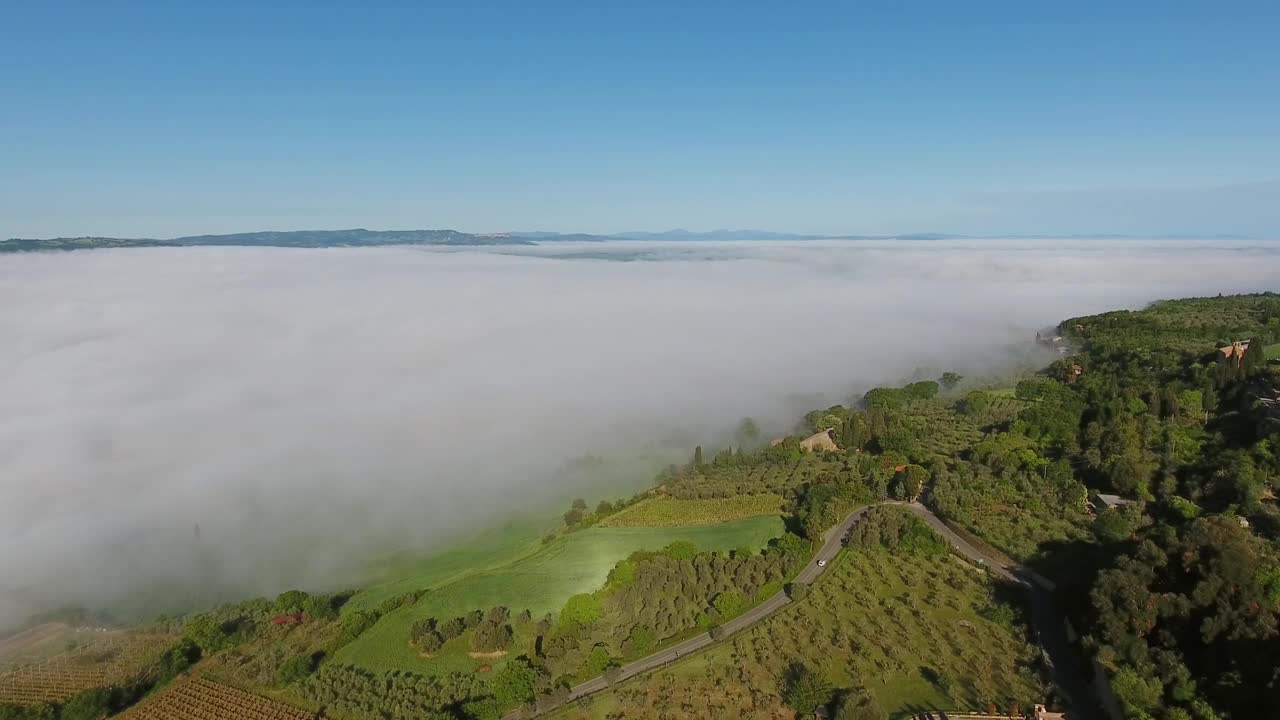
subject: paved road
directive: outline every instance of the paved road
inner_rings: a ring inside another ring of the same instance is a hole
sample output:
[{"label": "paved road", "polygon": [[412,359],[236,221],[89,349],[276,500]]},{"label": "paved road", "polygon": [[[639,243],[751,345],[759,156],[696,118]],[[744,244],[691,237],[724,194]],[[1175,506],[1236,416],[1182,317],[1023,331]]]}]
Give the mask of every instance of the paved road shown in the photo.
[{"label": "paved road", "polygon": [[1090,688],[1090,673],[1067,635],[1064,617],[1049,587],[1053,584],[1031,571],[1018,565],[1006,566],[1001,561],[982,552],[953,531],[923,505],[913,502],[909,508],[951,544],[956,551],[973,561],[979,561],[992,572],[1024,587],[1029,593],[1030,624],[1048,669],[1051,681],[1060,694],[1060,703],[1084,717],[1103,717]]},{"label": "paved road", "polygon": [[[824,533],[824,543],[807,565],[792,582],[810,584],[827,569],[816,564],[819,560],[831,561],[843,547],[843,539],[849,530],[872,506],[866,506],[853,511],[838,525]],[[714,642],[709,633],[703,633],[621,667],[616,682],[659,667],[710,645]],[[785,592],[779,592],[743,614],[723,624],[721,629],[725,637],[759,622],[791,602]],[[603,676],[599,676],[571,688],[567,703],[600,691],[610,686]],[[525,715],[520,709],[504,716],[503,720],[515,720],[551,711],[556,708],[547,708],[541,712]]]},{"label": "paved road", "polygon": [[[949,528],[929,510],[918,502],[901,503],[891,501],[880,504],[906,506],[949,542],[957,552],[988,567],[992,572],[1030,590],[1033,601],[1032,615],[1055,684],[1069,696],[1066,701],[1071,703],[1071,697],[1086,698],[1087,694],[1079,694],[1083,677],[1064,669],[1076,667],[1077,663],[1055,662],[1055,656],[1075,659],[1066,638],[1061,615],[1050,613],[1052,599],[1047,590],[1017,574],[1018,568],[1007,568],[966,541]],[[823,545],[793,582],[809,585],[822,574],[842,548],[845,535],[874,505],[860,508],[850,513],[842,522],[825,533]],[[710,645],[714,642],[709,633],[703,633],[621,667],[615,683],[670,663]],[[745,613],[721,626],[722,636],[726,637],[761,621],[791,602],[785,592],[779,592]],[[610,684],[602,675],[571,688],[566,704],[607,688]],[[533,717],[561,707],[561,705],[526,714],[520,709],[505,715],[502,720],[516,720]],[[819,560],[829,561],[826,568],[817,564]]]}]

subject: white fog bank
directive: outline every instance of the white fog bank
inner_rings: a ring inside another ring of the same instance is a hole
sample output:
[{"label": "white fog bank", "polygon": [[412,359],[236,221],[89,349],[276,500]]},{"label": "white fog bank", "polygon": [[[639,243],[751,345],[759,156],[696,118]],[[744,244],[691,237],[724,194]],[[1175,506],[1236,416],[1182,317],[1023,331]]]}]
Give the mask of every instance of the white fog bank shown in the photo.
[{"label": "white fog bank", "polygon": [[562,493],[556,470],[570,457],[675,445],[672,436],[708,442],[748,414],[780,427],[794,418],[787,397],[813,393],[837,402],[872,384],[906,379],[918,366],[972,373],[1007,365],[1038,328],[1071,316],[1180,296],[1280,289],[1280,244],[1248,241],[960,241],[892,243],[619,243],[455,250],[414,247],[365,249],[171,248],[0,255],[0,627],[37,608],[66,605],[110,606],[142,588],[163,587],[177,598],[225,599],[301,587],[328,588],[357,580],[371,559],[395,550],[428,548]]}]

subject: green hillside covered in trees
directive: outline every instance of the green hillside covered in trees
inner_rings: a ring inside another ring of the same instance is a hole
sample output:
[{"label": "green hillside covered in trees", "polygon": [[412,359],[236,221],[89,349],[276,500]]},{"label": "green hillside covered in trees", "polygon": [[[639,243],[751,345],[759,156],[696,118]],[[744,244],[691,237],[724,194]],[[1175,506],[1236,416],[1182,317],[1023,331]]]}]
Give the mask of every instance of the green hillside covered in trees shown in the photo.
[{"label": "green hillside covered in trees", "polygon": [[[733,447],[691,449],[689,462],[663,470],[650,490],[625,501],[576,500],[544,546],[574,548],[600,533],[679,531],[683,521],[705,533],[616,553],[594,583],[549,606],[534,577],[522,577],[530,592],[494,592],[495,601],[467,603],[447,586],[402,581],[376,595],[287,593],[166,622],[200,653],[207,675],[350,720],[415,718],[493,720],[511,711],[572,717],[797,717],[824,708],[838,718],[887,718],[929,708],[1028,712],[1033,702],[1061,707],[1067,699],[1035,646],[1045,627],[1022,589],[1003,581],[1000,573],[951,555],[949,542],[902,506],[871,509],[848,534],[846,547],[813,586],[792,583],[831,529],[857,508],[889,501],[921,503],[963,538],[1052,592],[1055,624],[1069,622],[1080,638],[1069,651],[1099,666],[1106,680],[1070,702],[1086,718],[1105,705],[1129,720],[1201,720],[1271,717],[1280,703],[1280,518],[1274,499],[1280,472],[1280,367],[1266,355],[1280,340],[1280,294],[1161,301],[1148,308],[1065,319],[1057,329],[1064,341],[1057,361],[1004,389],[974,387],[955,374],[867,394],[805,415],[795,432],[771,443],[747,420]],[[622,680],[618,667],[708,630],[718,642],[672,666]],[[714,522],[777,510],[767,539],[747,532],[739,547]],[[740,632],[724,637],[720,627],[786,590],[792,602]],[[611,687],[565,707],[572,685],[603,676]],[[57,717],[57,708],[3,706],[0,718]],[[834,451],[805,451],[801,440],[824,431],[837,444]],[[411,657],[404,664],[361,666],[355,647],[384,658]]]}]

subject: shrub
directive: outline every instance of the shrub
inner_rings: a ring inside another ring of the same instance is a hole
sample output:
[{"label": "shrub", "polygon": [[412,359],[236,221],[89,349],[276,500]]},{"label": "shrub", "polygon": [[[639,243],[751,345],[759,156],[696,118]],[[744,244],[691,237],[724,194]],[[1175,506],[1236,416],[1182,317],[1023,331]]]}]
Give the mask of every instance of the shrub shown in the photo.
[{"label": "shrub", "polygon": [[801,583],[791,582],[786,587],[786,591],[789,598],[793,601],[797,602],[806,598],[810,591],[809,585]]},{"label": "shrub", "polygon": [[668,545],[663,549],[663,553],[676,560],[691,560],[695,558],[698,552],[697,547],[694,543],[687,541],[676,541]]},{"label": "shrub", "polygon": [[507,662],[494,676],[492,686],[495,697],[500,707],[510,707],[524,704],[533,700],[538,677],[538,672],[525,657],[519,657]]},{"label": "shrub", "polygon": [[455,617],[441,624],[437,629],[445,641],[458,637],[465,631],[465,620],[461,617]]},{"label": "shrub", "polygon": [[334,596],[324,595],[310,595],[302,602],[302,610],[307,618],[320,621],[329,621],[337,618],[339,613],[336,605]]},{"label": "shrub", "polygon": [[304,679],[313,673],[317,666],[319,657],[309,654],[293,656],[283,663],[276,673],[276,684],[282,686],[291,685]]},{"label": "shrub", "polygon": [[309,597],[308,593],[297,590],[290,590],[278,595],[275,601],[275,608],[277,612],[286,613],[299,611],[304,609],[305,604]]},{"label": "shrub", "polygon": [[573,596],[567,601],[560,615],[560,623],[561,627],[590,625],[598,620],[601,614],[601,604],[595,596],[587,593],[582,593]]},{"label": "shrub", "polygon": [[795,663],[788,668],[783,681],[782,693],[785,704],[801,715],[812,716],[817,709],[831,703],[833,690],[826,678],[802,664]]},{"label": "shrub", "polygon": [[344,646],[358,637],[364,632],[378,622],[380,615],[375,611],[356,610],[349,613],[342,618],[337,643]]}]

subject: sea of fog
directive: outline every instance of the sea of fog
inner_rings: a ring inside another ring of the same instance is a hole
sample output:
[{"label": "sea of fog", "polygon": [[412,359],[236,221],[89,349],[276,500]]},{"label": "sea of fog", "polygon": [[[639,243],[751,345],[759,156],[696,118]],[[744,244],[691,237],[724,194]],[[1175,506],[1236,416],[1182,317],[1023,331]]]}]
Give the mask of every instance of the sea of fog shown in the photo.
[{"label": "sea of fog", "polygon": [[781,432],[806,408],[845,400],[871,386],[954,370],[975,378],[1042,361],[1030,342],[1035,330],[1071,316],[1180,296],[1280,289],[1280,243],[1245,241],[616,242],[459,249],[416,247],[349,249],[169,248],[0,255],[0,626],[38,609],[63,606],[177,608],[298,587],[324,589],[359,582],[371,561],[390,552],[427,549],[477,531],[516,510],[543,507],[590,490],[595,478],[565,471],[565,462],[586,455],[629,460],[630,476],[611,481],[640,487],[657,464],[684,456],[695,442],[714,447],[743,415]]}]

